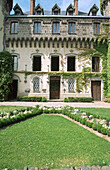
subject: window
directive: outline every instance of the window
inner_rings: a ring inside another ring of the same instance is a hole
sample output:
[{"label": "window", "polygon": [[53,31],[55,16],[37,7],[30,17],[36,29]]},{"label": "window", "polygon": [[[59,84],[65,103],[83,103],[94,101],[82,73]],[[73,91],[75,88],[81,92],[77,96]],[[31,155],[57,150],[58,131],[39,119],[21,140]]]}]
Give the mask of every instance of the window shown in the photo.
[{"label": "window", "polygon": [[75,71],[75,57],[68,57],[67,60],[67,71]]},{"label": "window", "polygon": [[57,9],[55,12],[54,10],[54,15],[58,15],[59,14]]},{"label": "window", "polygon": [[100,34],[100,24],[98,23],[94,23],[94,34]]},{"label": "window", "polygon": [[18,58],[15,54],[13,57],[13,71],[17,71],[18,67]]},{"label": "window", "polygon": [[40,81],[39,83],[39,78],[34,78],[33,83],[33,90],[34,92],[38,92],[39,91]]},{"label": "window", "polygon": [[33,59],[33,71],[41,71],[41,56],[34,56]]},{"label": "window", "polygon": [[75,23],[69,23],[69,33],[75,33]]},{"label": "window", "polygon": [[13,22],[12,24],[11,22],[11,33],[14,34],[18,33],[18,23],[17,22]]},{"label": "window", "polygon": [[99,66],[100,58],[98,57],[92,57],[92,72],[99,72]]},{"label": "window", "polygon": [[73,15],[73,10],[71,11],[69,11],[69,15]]},{"label": "window", "polygon": [[75,84],[75,80],[73,78],[69,78],[68,81],[68,91],[70,92],[74,92],[75,88],[74,86]]},{"label": "window", "polygon": [[37,11],[37,15],[41,15],[41,11]]},{"label": "window", "polygon": [[35,23],[34,24],[34,33],[41,33],[41,23],[39,22]]},{"label": "window", "polygon": [[51,71],[59,71],[59,56],[52,56],[51,59]]},{"label": "window", "polygon": [[54,22],[53,25],[53,33],[59,33],[59,22]]}]

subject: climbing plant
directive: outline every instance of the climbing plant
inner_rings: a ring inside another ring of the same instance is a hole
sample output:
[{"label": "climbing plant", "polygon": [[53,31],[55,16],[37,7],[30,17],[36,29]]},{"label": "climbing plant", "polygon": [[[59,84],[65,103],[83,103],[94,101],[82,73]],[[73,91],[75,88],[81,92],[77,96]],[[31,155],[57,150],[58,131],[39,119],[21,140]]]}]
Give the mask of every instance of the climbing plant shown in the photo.
[{"label": "climbing plant", "polygon": [[0,101],[2,101],[6,100],[10,91],[10,88],[9,87],[12,82],[12,64],[13,60],[11,55],[10,53],[5,51],[6,52],[0,52]]}]

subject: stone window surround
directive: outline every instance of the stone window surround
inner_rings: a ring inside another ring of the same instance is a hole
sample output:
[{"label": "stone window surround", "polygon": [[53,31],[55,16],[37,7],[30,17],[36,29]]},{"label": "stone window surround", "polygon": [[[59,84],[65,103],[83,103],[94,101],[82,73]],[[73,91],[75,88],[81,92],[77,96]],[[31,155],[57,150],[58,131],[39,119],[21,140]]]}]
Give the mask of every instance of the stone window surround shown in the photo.
[{"label": "stone window surround", "polygon": [[[61,28],[60,24],[61,26],[61,21],[58,19],[53,19],[55,20],[51,20],[52,26],[52,34],[60,34],[60,26]],[[59,23],[59,32],[53,32],[53,24],[55,23]]]},{"label": "stone window surround", "polygon": [[62,54],[58,53],[51,53],[49,56],[50,62],[48,63],[50,63],[49,67],[50,65],[49,70],[49,71],[53,72],[55,71],[51,71],[51,57],[58,56],[59,58],[59,69],[58,73],[61,69],[61,63],[60,65],[61,61],[61,58]]}]

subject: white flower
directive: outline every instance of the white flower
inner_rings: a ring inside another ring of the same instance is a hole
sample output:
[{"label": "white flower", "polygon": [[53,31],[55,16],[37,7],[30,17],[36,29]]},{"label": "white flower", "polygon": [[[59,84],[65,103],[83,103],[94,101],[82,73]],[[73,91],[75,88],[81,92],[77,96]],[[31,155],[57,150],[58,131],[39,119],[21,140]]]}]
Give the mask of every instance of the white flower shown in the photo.
[{"label": "white flower", "polygon": [[85,111],[84,113],[83,111],[82,115],[86,115]]}]

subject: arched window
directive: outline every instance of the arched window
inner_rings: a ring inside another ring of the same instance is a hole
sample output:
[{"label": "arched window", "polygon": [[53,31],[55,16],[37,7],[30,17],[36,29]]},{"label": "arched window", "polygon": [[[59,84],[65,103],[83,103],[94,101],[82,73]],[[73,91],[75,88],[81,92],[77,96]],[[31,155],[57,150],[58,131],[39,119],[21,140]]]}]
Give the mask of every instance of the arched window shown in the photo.
[{"label": "arched window", "polygon": [[40,89],[40,83],[39,78],[34,78],[33,81],[33,90],[34,92],[38,92]]}]

